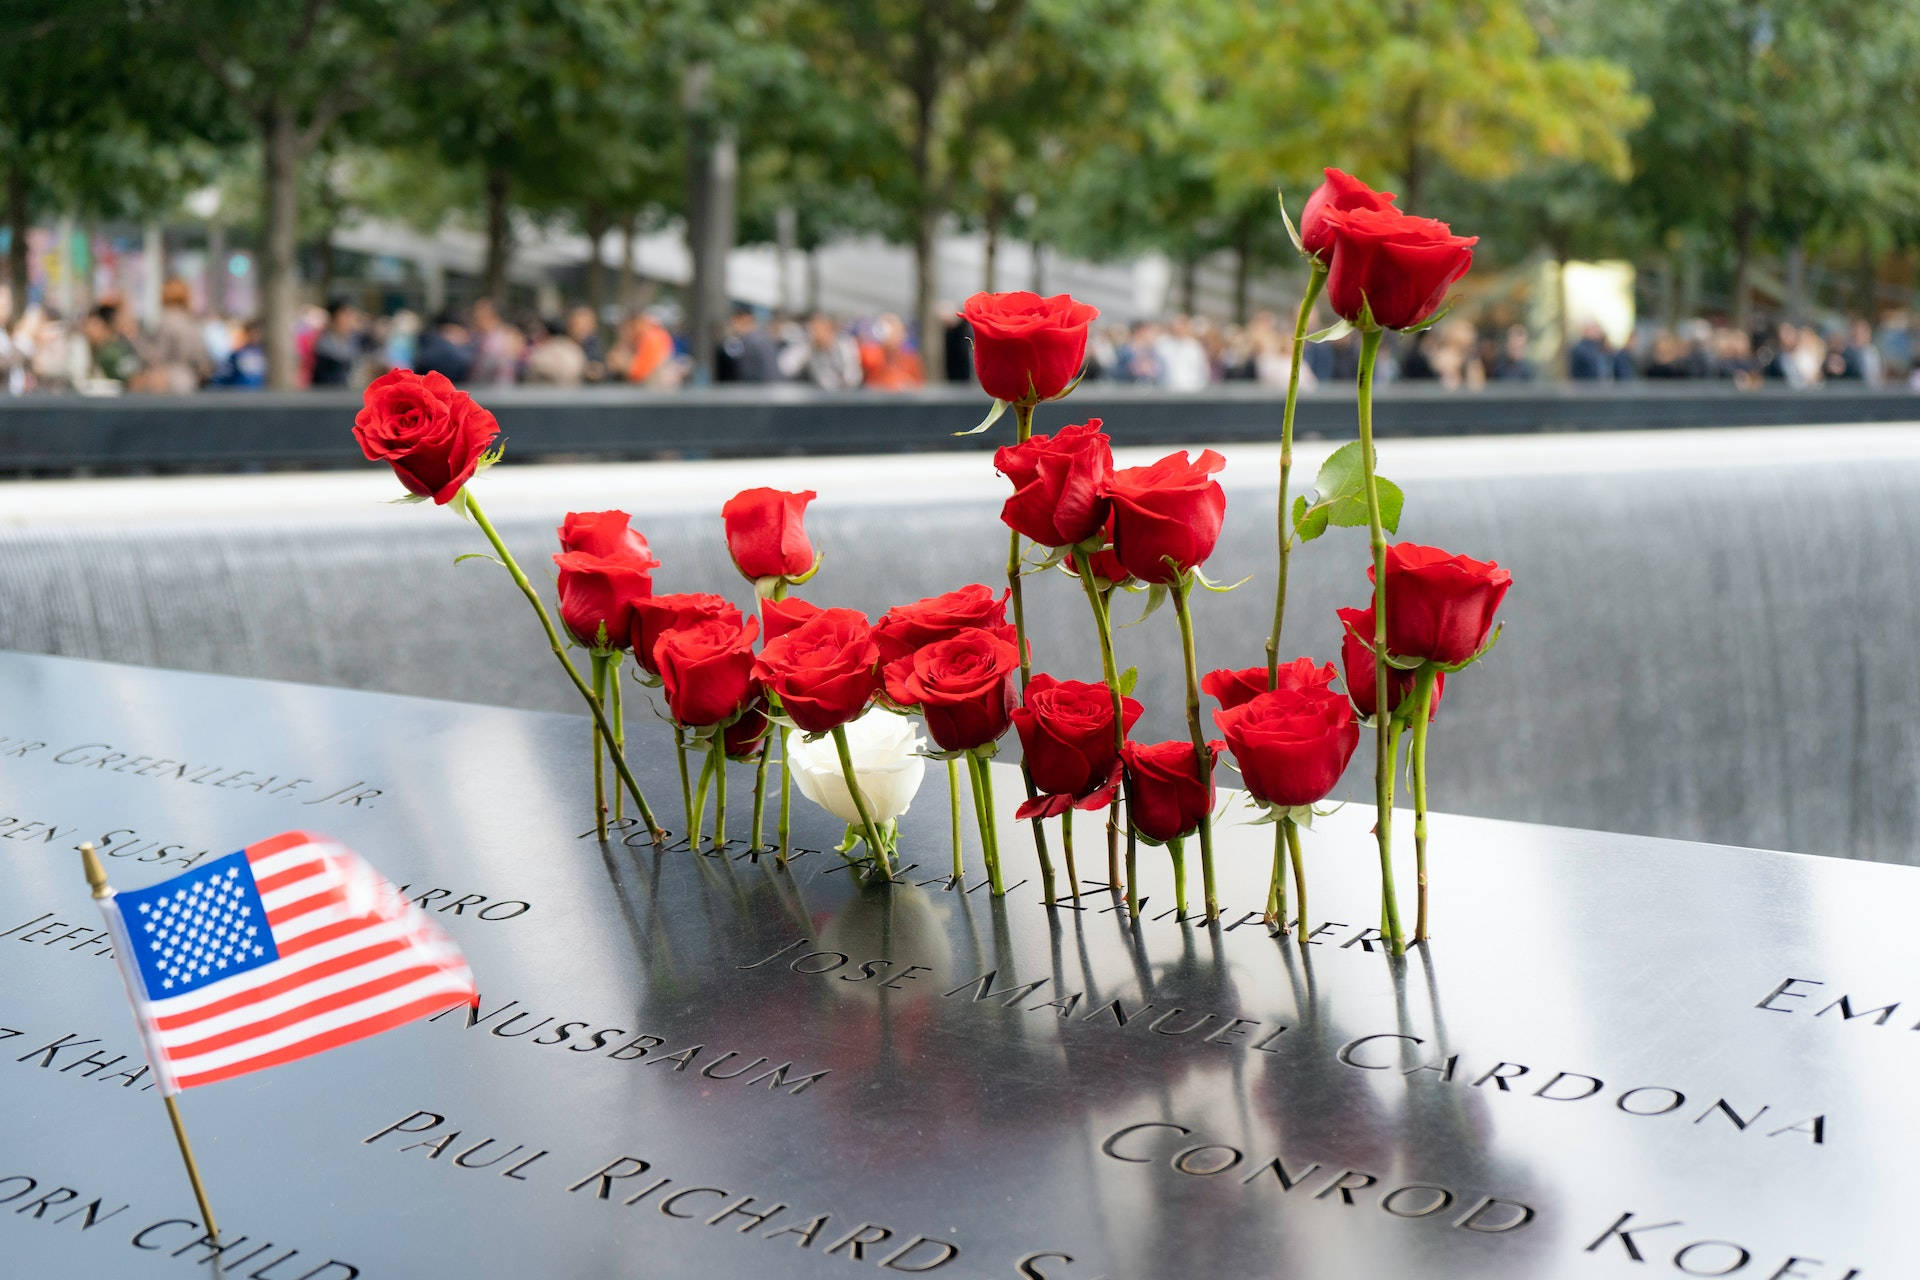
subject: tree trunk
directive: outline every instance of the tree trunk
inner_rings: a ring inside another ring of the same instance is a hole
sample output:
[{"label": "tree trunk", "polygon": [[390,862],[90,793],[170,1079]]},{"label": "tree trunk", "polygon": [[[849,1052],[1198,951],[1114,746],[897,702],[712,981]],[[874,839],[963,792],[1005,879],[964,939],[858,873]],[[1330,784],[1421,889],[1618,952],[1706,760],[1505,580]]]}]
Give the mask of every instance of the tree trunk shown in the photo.
[{"label": "tree trunk", "polygon": [[734,196],[737,180],[737,151],[731,131],[714,117],[709,100],[713,71],[710,64],[698,64],[687,71],[683,86],[683,106],[687,113],[688,192],[687,205],[687,236],[691,262],[686,306],[687,334],[695,384],[706,384],[713,379],[718,333],[728,305],[726,267],[734,236]]},{"label": "tree trunk", "polygon": [[8,173],[6,186],[7,224],[9,231],[8,274],[12,311],[12,315],[4,318],[9,321],[20,315],[27,305],[30,280],[28,242],[30,227],[28,174],[17,161]]},{"label": "tree trunk", "polygon": [[268,387],[278,390],[297,387],[298,369],[294,335],[298,282],[297,266],[299,137],[292,109],[277,99],[269,102],[262,119],[264,174],[261,250],[261,312],[268,365]]},{"label": "tree trunk", "polygon": [[618,300],[622,311],[629,311],[634,307],[636,299],[636,261],[638,232],[637,227],[638,215],[629,214],[622,224],[622,251],[617,284]]},{"label": "tree trunk", "polygon": [[1030,290],[1036,294],[1045,295],[1046,289],[1045,260],[1045,247],[1040,241],[1036,240],[1030,242]]},{"label": "tree trunk", "polygon": [[508,200],[510,188],[509,175],[502,169],[490,168],[485,177],[485,198],[486,252],[482,284],[483,294],[493,300],[502,310],[506,310],[507,269],[512,247]]},{"label": "tree trunk", "polygon": [[806,252],[806,291],[807,307],[810,312],[821,310],[822,298],[822,274],[819,246],[812,246]]},{"label": "tree trunk", "polygon": [[932,25],[932,5],[922,5],[916,39],[916,57],[911,87],[916,100],[912,160],[918,204],[914,229],[915,281],[915,323],[927,384],[939,384],[945,379],[945,342],[941,317],[937,315],[938,300],[937,243],[941,211],[936,174],[934,170],[935,112],[940,80],[939,51]]},{"label": "tree trunk", "polygon": [[1806,283],[1806,255],[1804,238],[1795,233],[1784,256],[1784,308],[1787,319],[1796,325],[1805,324],[1808,311]]},{"label": "tree trunk", "polygon": [[1191,252],[1182,259],[1179,280],[1181,312],[1190,316],[1194,314],[1197,294],[1197,282],[1198,254]]},{"label": "tree trunk", "polygon": [[1863,231],[1856,269],[1855,292],[1855,310],[1860,317],[1872,323],[1877,320],[1878,300],[1878,286],[1877,266],[1870,237]]},{"label": "tree trunk", "polygon": [[1252,270],[1252,219],[1244,215],[1236,228],[1234,291],[1234,322],[1243,325],[1248,321],[1250,281]]},{"label": "tree trunk", "polygon": [[336,255],[332,237],[333,229],[331,225],[322,232],[317,245],[317,255],[319,268],[318,291],[322,302],[330,305],[333,299],[337,265]]},{"label": "tree trunk", "polygon": [[777,274],[776,305],[781,314],[791,315],[796,310],[792,285],[792,260],[797,247],[798,235],[798,213],[792,205],[783,205],[776,212],[776,252]]},{"label": "tree trunk", "polygon": [[1752,312],[1749,294],[1751,262],[1757,212],[1750,206],[1744,206],[1735,214],[1734,223],[1736,261],[1731,308],[1731,322],[1733,327],[1742,332],[1751,332]]},{"label": "tree trunk", "polygon": [[228,315],[229,259],[225,223],[216,217],[207,224],[208,246],[205,287],[208,311],[215,316]]},{"label": "tree trunk", "polygon": [[983,228],[984,233],[982,290],[989,293],[997,292],[997,271],[1003,214],[1000,204],[994,193],[989,193],[984,211]]},{"label": "tree trunk", "polygon": [[585,295],[586,304],[593,312],[597,322],[605,305],[606,276],[602,252],[603,242],[609,229],[609,220],[604,207],[597,202],[588,202],[583,212],[583,223],[589,243],[589,256],[586,264]]}]

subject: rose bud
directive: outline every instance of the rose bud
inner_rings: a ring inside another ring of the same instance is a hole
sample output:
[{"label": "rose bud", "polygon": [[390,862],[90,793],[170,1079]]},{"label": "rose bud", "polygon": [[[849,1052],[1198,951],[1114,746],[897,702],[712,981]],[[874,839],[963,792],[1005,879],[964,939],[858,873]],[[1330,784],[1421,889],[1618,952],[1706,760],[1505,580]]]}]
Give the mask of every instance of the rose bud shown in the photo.
[{"label": "rose bud", "polygon": [[738,627],[742,619],[738,608],[721,596],[709,593],[679,593],[655,596],[634,602],[631,646],[639,663],[649,674],[659,675],[653,654],[657,641],[666,631],[715,619],[727,621]]},{"label": "rose bud", "polygon": [[[1113,519],[1110,510],[1105,523],[1104,537],[1105,546],[1088,557],[1091,571],[1097,580],[1103,580],[1113,586],[1123,585],[1132,579],[1112,549],[1113,531]],[[1068,572],[1076,576],[1080,575],[1077,553],[1068,553],[1063,562]]]},{"label": "rose bud", "polygon": [[740,716],[723,729],[723,745],[726,756],[734,760],[756,759],[763,749],[770,725],[765,697],[755,696],[747,705]]},{"label": "rose bud", "polygon": [[1468,661],[1486,641],[1496,613],[1511,584],[1511,574],[1494,562],[1482,562],[1434,548],[1406,542],[1390,546],[1386,551],[1387,645],[1389,654],[1451,665]]},{"label": "rose bud", "polygon": [[[1363,609],[1342,608],[1336,611],[1343,627],[1342,660],[1348,693],[1358,712],[1365,718],[1376,714],[1374,653],[1371,646],[1375,630],[1375,614],[1370,606]],[[1396,712],[1416,688],[1417,672],[1388,666],[1391,712]],[[1436,678],[1429,720],[1436,714],[1444,690],[1445,674],[1440,672]],[[1390,600],[1390,613],[1399,604]]]},{"label": "rose bud", "polygon": [[[1111,692],[1107,684],[1059,680],[1046,673],[1036,673],[1029,682],[1024,702],[1013,709],[1012,719],[1021,741],[1028,771],[1035,785],[1048,798],[1023,805],[1018,817],[1052,816],[1071,807],[1098,808],[1110,802],[1119,769]],[[1129,730],[1143,712],[1140,703],[1129,697],[1122,699],[1123,729]]]},{"label": "rose bud", "polygon": [[1058,397],[1076,380],[1084,364],[1089,327],[1099,311],[1064,294],[1043,298],[1026,291],[1001,293],[976,293],[965,302],[961,314],[971,327],[975,373],[982,388],[993,398],[1013,404],[1030,404]]},{"label": "rose bud", "polygon": [[[875,824],[887,824],[906,812],[923,779],[925,766],[924,744],[911,721],[877,706],[846,725],[845,734],[857,784]],[[862,818],[848,790],[836,743],[823,737],[810,742],[797,735],[789,739],[787,749],[795,783],[803,795],[845,823],[857,826]]]},{"label": "rose bud", "polygon": [[[1199,779],[1196,752],[1190,740],[1173,740],[1152,744],[1126,742],[1123,752],[1128,814],[1133,826],[1145,837],[1162,843],[1191,834],[1213,806],[1213,787],[1210,779],[1204,786]],[[1216,758],[1226,748],[1223,742],[1209,742],[1210,756]]]},{"label": "rose bud", "polygon": [[660,565],[650,557],[643,559],[614,559],[580,551],[569,551],[553,556],[557,571],[557,587],[562,623],[576,640],[592,649],[618,650],[631,645],[636,606],[652,597],[650,571]]},{"label": "rose bud", "polygon": [[1326,797],[1337,784],[1359,741],[1359,728],[1349,699],[1328,689],[1285,689],[1264,693],[1235,708],[1214,712],[1214,717],[1239,767],[1247,790],[1258,799],[1272,805],[1288,808],[1312,804]]},{"label": "rose bud", "polygon": [[[1238,670],[1220,669],[1207,673],[1200,681],[1202,691],[1216,700],[1224,710],[1235,707],[1269,690],[1267,669],[1264,665]],[[1277,666],[1275,688],[1328,688],[1339,673],[1331,663],[1317,667],[1310,658],[1303,657]]]},{"label": "rose bud", "polygon": [[880,649],[888,696],[897,706],[915,705],[905,686],[914,654],[925,647],[964,631],[981,627],[1013,644],[1016,633],[1005,617],[1007,594],[976,583],[886,611],[874,626],[873,636]]},{"label": "rose bud", "polygon": [[1226,466],[1223,456],[1210,449],[1191,462],[1184,449],[1149,466],[1119,470],[1107,487],[1113,503],[1114,549],[1121,565],[1134,577],[1155,585],[1168,583],[1205,561],[1217,543],[1224,517],[1225,495],[1219,483],[1209,477]]},{"label": "rose bud", "polygon": [[766,488],[744,490],[727,501],[722,510],[728,551],[742,574],[750,580],[779,577],[794,579],[807,575],[814,566],[815,554],[804,527],[804,513],[808,504],[818,496],[813,491],[789,492]]},{"label": "rose bud", "polygon": [[1329,212],[1362,209],[1384,210],[1390,207],[1395,197],[1392,193],[1375,191],[1364,182],[1336,168],[1329,167],[1324,170],[1325,180],[1308,198],[1302,210],[1298,231],[1302,247],[1307,254],[1325,261],[1333,246],[1333,230],[1326,217]]},{"label": "rose bud", "polygon": [[986,629],[970,629],[916,651],[902,689],[911,699],[901,705],[918,705],[934,742],[944,751],[967,751],[997,741],[1009,727],[1015,699],[1014,676],[1019,666],[1016,646]]},{"label": "rose bud", "polygon": [[848,723],[863,713],[880,688],[879,651],[865,615],[851,609],[829,608],[765,646],[753,668],[755,677],[779,699],[783,711],[800,729],[818,734]]},{"label": "rose bud", "polygon": [[1326,289],[1328,304],[1336,314],[1358,326],[1369,313],[1376,327],[1398,330],[1414,328],[1428,320],[1441,305],[1450,286],[1470,269],[1477,237],[1456,237],[1445,222],[1409,216],[1395,209],[1330,210],[1323,216],[1332,233],[1333,249]]},{"label": "rose bud", "polygon": [[563,552],[582,552],[599,557],[630,562],[647,561],[649,568],[659,567],[644,536],[630,527],[630,515],[620,509],[595,512],[573,512],[567,514],[557,532]]},{"label": "rose bud", "polygon": [[820,607],[798,597],[790,597],[781,601],[769,597],[761,601],[761,612],[764,638],[769,641],[787,633],[818,614],[822,611]]},{"label": "rose bud", "polygon": [[1105,529],[1110,505],[1103,489],[1114,473],[1110,440],[1100,429],[1100,418],[1065,427],[1052,436],[1036,435],[1023,443],[1002,447],[995,453],[994,467],[1014,483],[1016,491],[1003,507],[1002,520],[1012,529],[1040,545],[1056,548],[1079,544]]},{"label": "rose bud", "polygon": [[476,472],[500,430],[494,416],[437,372],[422,375],[396,368],[368,385],[352,431],[368,460],[388,462],[407,491],[443,505],[454,499]]}]

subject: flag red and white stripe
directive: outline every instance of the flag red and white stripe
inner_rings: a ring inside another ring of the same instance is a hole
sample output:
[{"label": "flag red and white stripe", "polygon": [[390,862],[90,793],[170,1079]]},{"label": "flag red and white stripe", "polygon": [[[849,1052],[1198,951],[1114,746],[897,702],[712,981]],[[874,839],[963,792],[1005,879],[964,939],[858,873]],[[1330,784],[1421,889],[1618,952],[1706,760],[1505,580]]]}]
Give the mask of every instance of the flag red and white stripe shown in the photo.
[{"label": "flag red and white stripe", "polygon": [[297,831],[276,836],[158,885],[101,899],[152,1066],[163,1092],[169,1094],[315,1054],[478,999],[466,959],[445,932],[356,854],[327,838]]}]

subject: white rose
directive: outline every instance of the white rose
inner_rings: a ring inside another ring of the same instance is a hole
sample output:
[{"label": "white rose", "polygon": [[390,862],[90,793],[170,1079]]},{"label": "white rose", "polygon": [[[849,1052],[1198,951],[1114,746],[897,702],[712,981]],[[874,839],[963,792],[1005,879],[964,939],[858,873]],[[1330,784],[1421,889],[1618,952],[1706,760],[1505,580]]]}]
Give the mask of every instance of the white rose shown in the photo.
[{"label": "white rose", "polygon": [[[881,827],[906,812],[923,779],[926,759],[918,753],[926,746],[912,721],[876,706],[844,727],[857,782],[875,825]],[[802,794],[851,826],[858,826],[860,818],[848,790],[836,745],[830,733],[808,743],[797,730],[787,740],[793,777]]]}]

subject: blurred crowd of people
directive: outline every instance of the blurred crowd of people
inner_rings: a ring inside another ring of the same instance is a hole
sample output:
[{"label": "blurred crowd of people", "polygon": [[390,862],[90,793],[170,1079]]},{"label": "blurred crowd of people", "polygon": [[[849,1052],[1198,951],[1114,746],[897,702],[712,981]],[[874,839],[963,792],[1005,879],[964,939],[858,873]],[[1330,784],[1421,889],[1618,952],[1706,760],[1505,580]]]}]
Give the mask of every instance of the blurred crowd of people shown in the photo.
[{"label": "blurred crowd of people", "polygon": [[[1385,347],[1379,378],[1465,389],[1563,376],[1578,383],[1644,379],[1721,380],[1737,387],[1810,387],[1829,382],[1920,387],[1920,324],[1898,309],[1873,324],[1861,318],[1823,326],[1777,323],[1752,333],[1698,318],[1672,328],[1644,323],[1619,347],[1596,322],[1575,325],[1563,356],[1543,361],[1526,326],[1485,327],[1458,316]],[[295,334],[301,385],[357,389],[392,367],[438,372],[462,386],[628,384],[668,390],[693,382],[694,363],[676,309],[663,305],[612,317],[578,305],[555,317],[510,316],[484,297],[465,309],[424,318],[408,309],[376,317],[349,300],[304,308]],[[0,381],[11,391],[187,393],[206,388],[261,388],[267,383],[267,361],[257,321],[194,314],[186,282],[167,280],[157,321],[143,325],[125,301],[108,296],[73,323],[38,303],[0,329]],[[717,341],[713,377],[720,383],[798,383],[828,390],[903,391],[925,385],[927,368],[911,331],[899,316],[771,315],[743,305],[733,308]],[[1262,310],[1240,325],[1189,315],[1096,327],[1089,340],[1087,377],[1190,393],[1224,382],[1285,388],[1291,363],[1291,323]],[[1302,386],[1351,381],[1358,365],[1357,337],[1311,344],[1303,355]],[[969,333],[957,314],[940,336],[948,381],[971,381]]]}]

